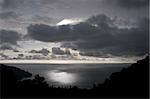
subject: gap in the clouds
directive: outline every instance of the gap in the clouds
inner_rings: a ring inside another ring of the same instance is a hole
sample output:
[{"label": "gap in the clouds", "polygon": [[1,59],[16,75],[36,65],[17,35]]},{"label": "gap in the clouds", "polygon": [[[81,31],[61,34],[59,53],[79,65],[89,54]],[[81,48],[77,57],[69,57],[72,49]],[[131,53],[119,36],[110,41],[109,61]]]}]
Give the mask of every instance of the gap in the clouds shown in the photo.
[{"label": "gap in the clouds", "polygon": [[56,24],[57,26],[64,25],[72,25],[77,24],[85,20],[81,19],[73,18],[75,19],[64,19]]}]

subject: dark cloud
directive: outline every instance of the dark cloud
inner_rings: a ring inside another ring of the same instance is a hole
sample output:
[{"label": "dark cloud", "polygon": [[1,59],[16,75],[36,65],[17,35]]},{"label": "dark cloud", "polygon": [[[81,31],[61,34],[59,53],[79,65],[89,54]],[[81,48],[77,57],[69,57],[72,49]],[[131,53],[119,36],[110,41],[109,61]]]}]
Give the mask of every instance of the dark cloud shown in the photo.
[{"label": "dark cloud", "polygon": [[57,55],[71,55],[71,54],[69,50],[63,51],[61,48],[57,47],[53,47],[52,50],[52,54]]},{"label": "dark cloud", "polygon": [[[42,24],[37,25],[37,24],[35,25],[30,25],[28,28],[28,35],[26,36],[31,37],[32,37],[32,38],[40,41],[51,42],[56,42],[65,41],[63,40],[69,41],[74,39],[73,36],[74,35],[71,31],[71,27],[69,25],[57,27],[55,26],[50,26]],[[73,35],[70,34],[72,33]]]},{"label": "dark cloud", "polygon": [[15,19],[19,17],[19,15],[17,13],[10,11],[6,12],[4,12],[0,13],[0,18],[3,19]]},{"label": "dark cloud", "polygon": [[149,5],[149,0],[117,0],[117,1],[119,5],[119,6],[127,8],[140,9],[138,8],[148,7]]},{"label": "dark cloud", "polygon": [[61,0],[39,0],[41,3],[46,4],[50,4],[60,2],[62,3]]},{"label": "dark cloud", "polygon": [[134,9],[139,9],[144,8],[149,6],[149,0],[103,0],[104,5],[108,5],[112,7],[116,7],[114,6],[121,8],[132,9],[136,10]]},{"label": "dark cloud", "polygon": [[31,53],[40,53],[44,55],[45,56],[46,56],[51,52],[49,50],[42,48],[44,49],[38,50],[32,50],[28,52]]},{"label": "dark cloud", "polygon": [[38,6],[39,6],[39,7],[44,5],[56,3],[60,1],[61,0],[2,0],[1,5],[2,9],[14,9],[22,7],[31,6],[31,7],[34,6],[32,7]]},{"label": "dark cloud", "polygon": [[11,9],[16,7],[16,3],[14,1],[16,0],[2,0],[1,5],[2,9],[9,9],[7,8]]},{"label": "dark cloud", "polygon": [[[138,16],[142,16],[149,13],[146,12],[148,12],[147,9],[142,9],[134,11],[122,9],[123,8],[143,8],[143,7],[148,5],[148,3],[144,3],[148,1],[149,0],[91,0],[93,1],[89,0],[1,0],[1,2],[0,4],[2,8],[1,10],[3,11],[4,10],[8,11],[11,10],[21,13],[24,15],[24,18],[29,18],[30,15],[36,15],[40,16],[43,15],[47,17],[60,18],[87,18],[90,16],[103,13],[111,16],[115,16],[116,15],[120,17],[126,18],[130,17],[132,18]],[[43,20],[47,20],[46,18]],[[105,3],[102,2],[104,1]]]},{"label": "dark cloud", "polygon": [[89,55],[99,56],[108,54],[117,55],[143,55],[147,53],[148,51],[148,46],[149,40],[148,42],[149,28],[149,20],[146,18],[137,20],[137,27],[126,28],[122,29],[118,28],[114,23],[114,20],[110,18],[105,15],[97,15],[99,16],[94,16],[90,18],[85,21],[75,25],[55,26],[51,26],[40,24],[42,25],[30,25],[28,28],[28,34],[27,36],[32,38],[36,40],[47,42],[70,42],[74,44],[67,44],[67,46],[72,47],[81,51],[82,54]]},{"label": "dark cloud", "polygon": [[[108,25],[109,23],[109,25],[113,24],[111,22],[107,22],[107,23],[104,21],[108,21],[108,17],[104,15],[100,15],[99,18],[99,19],[102,18],[100,22],[96,23],[92,22],[92,19],[87,20],[87,22],[82,22],[78,24],[74,25],[69,25],[55,26],[51,26],[42,24],[30,25],[28,28],[28,35],[26,36],[32,37],[32,38],[40,41],[51,42],[69,41],[75,41],[80,40],[78,41],[87,40],[92,40],[98,36],[103,37],[111,37],[112,35],[113,34],[107,32],[109,31],[109,32],[111,31],[106,29],[110,29]],[[93,25],[97,24],[97,27]]]},{"label": "dark cloud", "polygon": [[[105,33],[114,34],[110,36],[111,35],[103,36],[99,36],[97,35],[94,39],[90,40],[91,39],[80,42],[76,42],[79,48],[80,50],[81,48],[81,53],[79,54],[86,55],[93,56],[91,55],[97,56],[101,56],[109,54],[116,55],[135,55],[139,56],[148,53],[149,49],[149,19],[145,18],[144,19],[140,19],[138,23],[137,21],[137,27],[128,29],[127,28],[125,29],[114,28],[108,29],[109,28],[105,29],[108,31],[103,32],[103,33],[107,32]],[[86,50],[86,49],[92,49],[87,51]]]},{"label": "dark cloud", "polygon": [[0,30],[0,44],[5,44],[5,43],[13,45],[17,45],[17,41],[21,39],[21,35],[14,31],[4,30]]}]

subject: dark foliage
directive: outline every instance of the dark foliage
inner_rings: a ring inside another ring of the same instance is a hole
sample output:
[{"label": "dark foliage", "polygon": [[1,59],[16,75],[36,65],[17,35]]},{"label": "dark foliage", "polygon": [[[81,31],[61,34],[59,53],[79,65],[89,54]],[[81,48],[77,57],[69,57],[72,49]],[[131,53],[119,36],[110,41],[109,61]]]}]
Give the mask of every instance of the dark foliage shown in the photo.
[{"label": "dark foliage", "polygon": [[[64,97],[78,97],[82,98],[89,97],[103,97],[108,98],[112,97],[114,98],[121,97],[128,98],[126,97],[135,98],[148,98],[149,96],[149,57],[144,58],[146,59],[141,60],[127,68],[122,69],[120,72],[116,72],[114,73],[101,84],[95,85],[94,84],[92,89],[82,89],[75,86],[66,87],[66,88],[50,86],[46,83],[44,78],[37,75],[32,79],[27,79],[28,78],[26,77],[31,77],[31,74],[17,68],[11,67],[4,65],[0,65],[1,79],[1,88],[2,92],[1,94],[3,98],[28,98],[26,97],[34,98],[38,98],[57,97],[57,98]],[[24,79],[22,78],[26,78],[26,79],[22,80]]]},{"label": "dark foliage", "polygon": [[92,89],[92,92],[93,96],[110,97],[128,97],[133,98],[131,97],[138,98],[148,98],[149,96],[149,58],[148,55],[145,59],[141,60],[136,63],[132,64],[130,67],[122,69],[120,72],[111,73],[113,74],[108,78],[110,79],[106,79],[103,84],[100,84],[96,86]]}]

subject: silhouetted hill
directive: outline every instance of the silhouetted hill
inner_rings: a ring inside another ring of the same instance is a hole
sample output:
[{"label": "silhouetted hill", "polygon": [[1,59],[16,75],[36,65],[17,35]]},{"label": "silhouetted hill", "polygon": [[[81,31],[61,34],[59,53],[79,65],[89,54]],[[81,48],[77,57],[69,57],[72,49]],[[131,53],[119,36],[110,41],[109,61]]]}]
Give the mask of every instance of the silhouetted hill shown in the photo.
[{"label": "silhouetted hill", "polygon": [[22,78],[31,76],[31,74],[20,69],[14,67],[10,67],[5,65],[0,65],[1,79],[1,85],[2,97],[9,98],[28,98],[26,97],[35,98],[42,98],[53,97],[58,98],[63,97],[81,97],[79,98],[86,97],[95,97],[112,98],[110,97],[117,98],[128,98],[126,97],[133,98],[148,98],[149,96],[149,57],[144,58],[146,59],[141,60],[127,68],[123,69],[119,72],[112,73],[112,75],[104,81],[104,83],[96,85],[93,85],[93,88],[89,89],[82,89],[75,86],[71,86],[66,88],[50,86],[47,84],[44,78],[37,75],[32,79],[27,79],[21,80]]},{"label": "silhouetted hill", "polygon": [[2,64],[0,64],[0,72],[1,76],[0,74],[1,79],[0,83],[1,81],[1,92],[2,90],[1,94],[5,96],[9,95],[10,94],[14,91],[15,93],[15,89],[18,85],[17,84],[18,81],[22,79],[27,77],[31,77],[32,75],[32,74],[18,68],[14,67],[7,66]]},{"label": "silhouetted hill", "polygon": [[[97,95],[102,97],[126,97],[143,98],[148,98],[149,94],[149,58],[148,55],[145,59],[141,60],[136,63],[132,64],[130,67],[122,69],[120,72],[111,73],[113,74],[107,79],[105,81],[103,84],[100,84],[96,86],[92,89],[94,94],[93,95],[97,96]],[[102,94],[97,94],[100,93]]]},{"label": "silhouetted hill", "polygon": [[0,72],[3,74],[7,72],[9,73],[10,72],[14,72],[12,73],[16,76],[17,80],[20,80],[27,77],[31,77],[33,75],[30,73],[15,67],[8,66],[1,64],[0,65]]}]

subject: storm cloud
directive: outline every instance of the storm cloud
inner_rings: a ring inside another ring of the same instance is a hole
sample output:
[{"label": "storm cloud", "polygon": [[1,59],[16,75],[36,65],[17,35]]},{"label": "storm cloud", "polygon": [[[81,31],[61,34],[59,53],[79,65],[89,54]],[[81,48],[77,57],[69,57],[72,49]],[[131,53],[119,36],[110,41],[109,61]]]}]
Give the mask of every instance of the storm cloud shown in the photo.
[{"label": "storm cloud", "polygon": [[[31,25],[26,29],[28,29],[28,33],[27,36],[40,41],[51,42],[71,41],[89,40],[98,36],[99,37],[110,37],[111,39],[112,34],[110,33],[112,28],[109,26],[113,24],[111,19],[105,15],[100,15],[95,17],[98,17],[96,18],[96,19],[93,17],[84,22],[80,22],[79,24],[73,25],[67,25],[55,26],[51,26],[43,24],[39,24]],[[97,21],[97,19],[98,18],[100,21]],[[98,22],[96,23],[95,23],[96,21]],[[95,26],[96,25],[98,26]]]},{"label": "storm cloud", "polygon": [[[81,53],[79,54],[85,55],[96,56],[100,56],[109,54],[121,56],[122,55],[134,55],[141,56],[147,53],[148,53],[149,49],[149,21],[147,18],[143,18],[145,19],[141,19],[138,23],[137,21],[137,27],[129,28],[131,29],[126,28],[124,29],[120,29],[116,27],[110,28],[107,24],[105,29],[104,27],[97,33],[104,33],[105,35],[100,34],[96,35],[97,34],[91,34],[90,38],[89,39],[77,42],[76,43],[76,44],[80,50],[81,48]],[[100,27],[104,26],[106,25],[103,25]]]},{"label": "storm cloud", "polygon": [[16,2],[15,4],[14,0],[1,0],[1,5],[2,9],[9,9],[7,8],[11,9],[16,7]]},{"label": "storm cloud", "polygon": [[136,10],[143,8],[145,8],[149,6],[149,0],[103,0],[103,3],[107,5],[107,4],[111,6],[115,6],[120,8],[131,9],[129,10],[133,9],[135,10],[138,9]]},{"label": "storm cloud", "polygon": [[[112,17],[117,16],[127,19],[130,17],[130,18],[142,16],[148,16],[148,7],[149,3],[147,2],[150,0],[0,0],[0,12],[9,11],[14,11],[23,15],[23,20],[28,19],[30,19],[31,16],[44,16],[44,22],[45,20],[49,20],[48,18],[64,19],[67,18],[87,18],[94,15],[100,14],[104,14],[108,15]],[[135,11],[131,10],[132,9],[139,9]],[[139,8],[143,8],[145,9],[140,9],[140,11]],[[126,9],[121,9],[123,8],[128,8]],[[37,17],[38,19],[42,17]],[[127,9],[130,8],[132,8],[131,9]]]},{"label": "storm cloud", "polygon": [[140,9],[138,8],[148,7],[149,5],[149,0],[117,0],[117,1],[119,5],[119,6],[127,8]]},{"label": "storm cloud", "polygon": [[6,43],[9,44],[13,45],[17,45],[17,41],[21,39],[21,35],[14,31],[8,30],[0,30],[0,43],[1,45]]},{"label": "storm cloud", "polygon": [[51,4],[59,2],[59,0],[2,0],[1,3],[2,10],[3,9],[13,9],[20,8],[22,6],[31,6],[29,7],[36,6],[40,6],[48,4]]},{"label": "storm cloud", "polygon": [[[0,0],[0,49],[11,49],[15,46],[16,48],[21,46],[21,49],[26,50],[31,46],[35,49],[42,46],[48,47],[52,44],[55,48],[59,46],[56,44],[61,44],[61,47],[71,48],[80,52],[81,55],[96,56],[115,56],[134,55],[141,56],[146,54],[149,50],[149,5],[149,0]],[[76,19],[85,20],[77,24],[63,25],[58,24],[65,20],[76,21]],[[30,43],[23,43],[27,41],[31,39]],[[42,45],[39,45],[38,41],[42,41]],[[14,31],[8,31],[12,29]],[[20,39],[22,43],[20,43]],[[24,36],[24,38],[21,37]]]},{"label": "storm cloud", "polygon": [[37,25],[30,25],[28,28],[28,32],[27,37],[30,37],[37,40],[47,42],[58,42],[66,40],[68,41],[69,39],[70,41],[72,36],[70,35],[71,31],[71,30],[69,26],[62,26],[58,27],[45,25],[43,24],[39,24],[41,25],[35,24]]},{"label": "storm cloud", "polygon": [[[81,51],[81,55],[82,54],[97,56],[105,54],[120,55],[143,55],[147,53],[148,53],[149,39],[148,37],[149,33],[149,19],[145,18],[143,18],[137,21],[137,23],[136,27],[124,28],[120,28],[114,24],[114,20],[105,15],[97,15],[99,16],[94,16],[88,19],[84,22],[79,23],[75,25],[54,26],[50,26],[42,24],[38,25],[30,25],[28,28],[28,32],[27,36],[32,38],[33,39],[45,42],[68,42],[74,43],[69,45],[76,45],[74,46],[70,46]],[[64,46],[66,45],[61,45]]]}]

